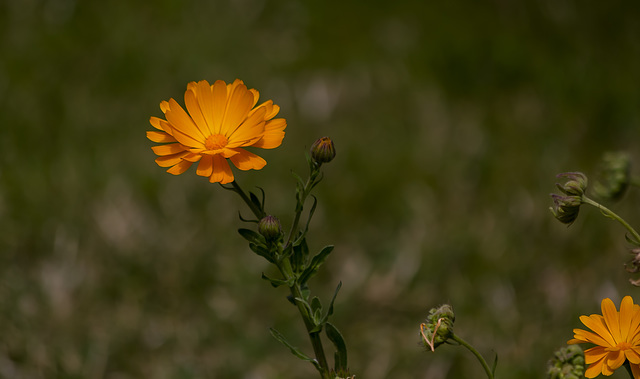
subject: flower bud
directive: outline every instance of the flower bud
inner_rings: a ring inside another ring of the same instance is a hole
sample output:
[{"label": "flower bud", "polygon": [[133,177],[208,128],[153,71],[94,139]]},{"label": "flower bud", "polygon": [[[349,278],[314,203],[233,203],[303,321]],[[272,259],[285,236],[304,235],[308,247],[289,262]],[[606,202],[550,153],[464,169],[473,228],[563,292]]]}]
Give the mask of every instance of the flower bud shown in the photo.
[{"label": "flower bud", "polygon": [[455,316],[452,308],[449,304],[444,304],[439,307],[431,309],[425,323],[420,324],[422,342],[432,351],[434,351],[436,347],[444,343],[453,336],[453,325],[455,320]]},{"label": "flower bud", "polygon": [[570,225],[577,219],[582,201],[582,196],[564,196],[555,194],[551,194],[554,204],[550,209],[555,218],[561,222]]},{"label": "flower bud", "polygon": [[311,156],[314,162],[319,163],[317,164],[327,163],[334,159],[336,153],[333,141],[328,137],[323,137],[314,142],[310,150]]},{"label": "flower bud", "polygon": [[556,183],[556,185],[560,191],[567,195],[572,196],[581,196],[585,193],[587,186],[587,177],[583,173],[577,172],[570,172],[566,173],[562,173],[557,175],[557,177],[565,177],[569,180],[563,185]]},{"label": "flower bud", "polygon": [[631,162],[628,154],[620,152],[608,153],[603,156],[600,171],[600,180],[594,184],[594,191],[597,196],[604,199],[613,200],[617,200],[621,198],[631,182],[630,171]]},{"label": "flower bud", "polygon": [[269,215],[260,220],[258,224],[258,232],[268,241],[274,241],[278,239],[282,236],[282,230],[281,225],[278,219],[275,216]]},{"label": "flower bud", "polygon": [[548,362],[547,378],[552,379],[565,379],[584,378],[584,370],[585,360],[583,350],[577,345],[569,345],[571,346],[561,348],[555,352],[553,357]]}]

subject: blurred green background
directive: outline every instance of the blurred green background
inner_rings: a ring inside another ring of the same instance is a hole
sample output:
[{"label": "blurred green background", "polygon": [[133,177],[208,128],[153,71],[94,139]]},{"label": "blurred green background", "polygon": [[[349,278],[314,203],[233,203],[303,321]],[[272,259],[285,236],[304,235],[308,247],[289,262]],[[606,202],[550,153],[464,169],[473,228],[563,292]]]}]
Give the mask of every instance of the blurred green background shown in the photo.
[{"label": "blurred green background", "polygon": [[[188,81],[240,78],[282,107],[280,115],[289,121],[283,146],[260,153],[269,163],[262,171],[235,173],[244,188],[263,187],[267,193],[267,209],[289,226],[294,203],[294,171],[306,175],[305,152],[316,138],[329,134],[339,151],[316,191],[320,203],[308,241],[314,250],[335,243],[335,251],[311,285],[316,293],[328,300],[339,280],[343,282],[334,320],[348,342],[352,372],[359,378],[482,378],[480,366],[468,352],[447,345],[429,354],[419,344],[418,327],[430,308],[449,301],[456,311],[456,331],[489,358],[499,355],[499,378],[541,378],[551,353],[570,339],[579,315],[599,312],[600,300],[607,295],[617,303],[626,293],[640,299],[622,266],[630,257],[623,230],[588,207],[570,229],[556,221],[548,211],[557,173],[577,169],[593,175],[604,151],[635,149],[640,131],[640,2],[586,2],[566,0],[459,2],[400,1],[145,1],[1,0],[0,9],[0,367],[2,378],[315,378],[313,366],[296,359],[268,333],[274,326],[307,352],[311,351],[294,307],[287,305],[285,288],[274,289],[259,277],[269,266],[249,250],[235,230],[242,226],[236,211],[248,212],[234,195],[189,172],[175,178],[156,165],[146,134],[149,116],[162,116],[158,103],[171,97],[181,102]],[[615,209],[638,225],[638,197],[630,193]]]}]

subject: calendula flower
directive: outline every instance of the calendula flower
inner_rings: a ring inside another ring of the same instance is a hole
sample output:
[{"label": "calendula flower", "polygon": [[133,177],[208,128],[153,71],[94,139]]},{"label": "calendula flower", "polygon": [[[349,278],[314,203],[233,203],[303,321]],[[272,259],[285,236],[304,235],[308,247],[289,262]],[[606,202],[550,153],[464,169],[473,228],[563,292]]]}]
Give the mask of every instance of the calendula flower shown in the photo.
[{"label": "calendula flower", "polygon": [[249,147],[268,149],[278,147],[284,138],[285,120],[281,118],[273,119],[281,109],[270,100],[256,106],[260,94],[254,89],[248,89],[241,80],[237,79],[229,85],[219,79],[212,86],[206,80],[188,83],[184,98],[187,112],[172,98],[168,101],[161,101],[160,107],[165,116],[166,120],[155,117],[150,117],[150,124],[159,131],[148,131],[147,136],[150,140],[162,144],[151,148],[158,157],[155,161],[160,167],[168,167],[167,172],[176,175],[182,174],[194,163],[198,162],[196,174],[201,176],[208,177],[211,183],[219,182],[225,184],[235,180],[227,159],[240,170],[261,169],[266,165],[266,160],[244,148]]},{"label": "calendula flower", "polygon": [[581,322],[591,330],[574,329],[574,339],[568,341],[569,344],[586,343],[591,343],[597,345],[584,351],[585,363],[589,365],[585,373],[585,377],[594,378],[600,374],[607,376],[611,375],[628,360],[634,379],[640,379],[640,305],[634,304],[631,296],[627,296],[622,299],[619,313],[612,301],[607,298],[601,302],[602,315],[595,314],[580,317]]}]

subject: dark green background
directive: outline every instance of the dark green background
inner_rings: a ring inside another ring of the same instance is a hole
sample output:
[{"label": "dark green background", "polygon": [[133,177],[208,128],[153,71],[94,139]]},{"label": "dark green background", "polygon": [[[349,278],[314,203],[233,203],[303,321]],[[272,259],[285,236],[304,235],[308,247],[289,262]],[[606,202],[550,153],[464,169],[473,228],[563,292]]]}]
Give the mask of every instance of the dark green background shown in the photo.
[{"label": "dark green background", "polygon": [[[593,174],[604,151],[635,149],[640,125],[640,3],[634,1],[367,1],[143,1],[1,0],[0,11],[0,378],[315,378],[312,365],[297,360],[268,334],[274,326],[305,351],[310,350],[295,309],[285,301],[286,289],[273,289],[259,277],[269,266],[249,250],[235,230],[244,226],[237,218],[238,209],[249,213],[233,195],[189,172],[175,178],[156,165],[146,134],[149,116],[161,116],[158,103],[171,97],[181,102],[188,81],[240,78],[282,107],[280,115],[289,121],[283,146],[260,153],[269,163],[262,171],[235,173],[245,188],[264,187],[268,210],[290,226],[295,182],[290,170],[305,174],[304,153],[315,139],[328,134],[335,140],[338,154],[315,193],[320,201],[309,239],[312,249],[335,243],[336,249],[311,287],[326,300],[342,280],[334,321],[348,341],[351,370],[360,378],[482,378],[480,366],[468,352],[447,345],[430,354],[418,345],[418,326],[431,307],[450,301],[456,312],[456,330],[490,359],[499,354],[498,378],[541,378],[551,353],[571,338],[580,314],[597,313],[602,297],[639,296],[622,265],[629,257],[623,229],[588,208],[570,229],[554,220],[548,210],[557,172],[575,170]],[[638,197],[631,193],[615,210],[637,223]]]}]

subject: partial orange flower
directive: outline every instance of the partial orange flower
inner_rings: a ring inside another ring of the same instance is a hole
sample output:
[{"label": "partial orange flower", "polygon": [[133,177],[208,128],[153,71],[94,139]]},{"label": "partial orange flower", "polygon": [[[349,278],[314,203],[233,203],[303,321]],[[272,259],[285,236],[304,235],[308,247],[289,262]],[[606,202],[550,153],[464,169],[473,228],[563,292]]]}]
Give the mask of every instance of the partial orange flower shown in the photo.
[{"label": "partial orange flower", "polygon": [[597,345],[584,351],[585,361],[589,366],[585,373],[585,378],[594,378],[600,374],[609,376],[627,360],[628,360],[634,379],[640,379],[640,305],[634,304],[631,296],[624,296],[618,313],[614,304],[609,298],[603,299],[601,304],[602,315],[595,314],[580,317],[581,322],[591,330],[574,329],[574,339],[568,341],[569,344],[590,343]]},{"label": "partial orange flower", "polygon": [[166,120],[155,117],[150,117],[150,124],[159,131],[147,131],[147,138],[162,145],[151,147],[158,157],[155,161],[160,167],[168,167],[167,172],[176,175],[182,174],[194,163],[198,162],[196,174],[201,176],[208,177],[210,182],[230,183],[234,181],[234,176],[229,165],[228,159],[240,170],[261,169],[266,165],[266,161],[259,156],[244,149],[246,147],[269,149],[278,147],[283,139],[287,121],[282,118],[273,119],[281,109],[270,100],[256,106],[260,94],[254,89],[248,89],[241,80],[236,79],[231,85],[219,80],[211,85],[205,80],[188,84],[184,99],[188,113],[172,98],[168,101],[161,101],[160,107],[165,116]]}]

